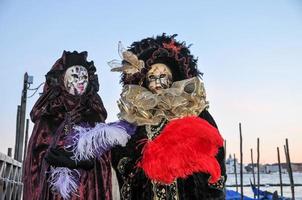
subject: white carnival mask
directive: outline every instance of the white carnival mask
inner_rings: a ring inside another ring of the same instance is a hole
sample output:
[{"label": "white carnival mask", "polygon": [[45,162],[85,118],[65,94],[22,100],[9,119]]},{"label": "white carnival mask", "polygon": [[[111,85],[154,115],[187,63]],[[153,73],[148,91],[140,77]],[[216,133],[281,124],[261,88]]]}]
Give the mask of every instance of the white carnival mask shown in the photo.
[{"label": "white carnival mask", "polygon": [[64,84],[66,89],[70,94],[75,95],[82,95],[86,90],[88,83],[88,73],[86,68],[82,66],[78,65],[76,65],[68,68],[65,73],[64,80]]},{"label": "white carnival mask", "polygon": [[170,87],[172,83],[172,75],[171,71],[165,64],[161,63],[159,63],[151,65],[151,69],[149,70],[147,74],[148,86],[149,90],[153,92],[154,93],[160,94],[162,89],[166,89]]}]

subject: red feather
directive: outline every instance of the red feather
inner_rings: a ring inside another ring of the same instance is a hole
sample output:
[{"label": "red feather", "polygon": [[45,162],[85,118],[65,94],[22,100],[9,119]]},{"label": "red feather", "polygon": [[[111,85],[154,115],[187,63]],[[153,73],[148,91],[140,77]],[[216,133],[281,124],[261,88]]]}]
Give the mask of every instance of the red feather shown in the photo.
[{"label": "red feather", "polygon": [[148,177],[152,180],[167,184],[171,183],[178,178],[184,178],[196,172],[202,172],[210,174],[209,182],[214,183],[218,181],[221,175],[220,165],[219,164],[215,157],[218,152],[218,148],[223,146],[223,140],[220,134],[216,128],[212,126],[206,121],[198,117],[186,117],[184,118],[174,120],[167,124],[160,134],[152,141],[147,142],[144,148],[142,159],[138,164],[145,172]]}]

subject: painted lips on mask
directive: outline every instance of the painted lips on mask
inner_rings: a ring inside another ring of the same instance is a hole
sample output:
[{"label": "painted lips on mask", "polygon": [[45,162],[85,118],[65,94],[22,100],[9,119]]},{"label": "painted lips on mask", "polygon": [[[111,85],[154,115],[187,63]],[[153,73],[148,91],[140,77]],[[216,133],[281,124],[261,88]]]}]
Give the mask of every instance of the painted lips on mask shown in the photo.
[{"label": "painted lips on mask", "polygon": [[83,89],[85,89],[83,84],[82,83],[78,83],[77,86],[77,88],[80,94],[81,93],[85,90]]}]

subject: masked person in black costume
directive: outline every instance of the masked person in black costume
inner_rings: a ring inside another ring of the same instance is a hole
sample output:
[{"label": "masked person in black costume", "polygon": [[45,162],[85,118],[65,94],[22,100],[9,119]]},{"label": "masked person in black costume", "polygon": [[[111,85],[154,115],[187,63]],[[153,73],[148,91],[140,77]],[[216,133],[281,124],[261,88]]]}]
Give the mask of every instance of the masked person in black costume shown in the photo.
[{"label": "masked person in black costume", "polygon": [[111,200],[111,177],[110,156],[109,152],[104,154],[97,159],[83,160],[76,161],[70,158],[72,153],[65,150],[65,138],[74,132],[73,126],[80,124],[85,124],[85,127],[94,127],[96,123],[104,123],[107,113],[100,97],[97,93],[99,89],[98,79],[93,61],[87,61],[88,52],[72,52],[64,51],[62,57],[56,61],[51,70],[47,73],[43,93],[34,106],[31,112],[31,119],[35,123],[28,147],[27,156],[24,162],[23,184],[24,182],[23,200],[59,200],[63,199],[76,200]]},{"label": "masked person in black costume", "polygon": [[179,42],[175,40],[176,35],[168,36],[164,34],[160,36],[147,38],[134,43],[126,51],[119,43],[119,51],[123,60],[119,65],[116,60],[109,62],[113,70],[122,72],[121,82],[124,87],[118,104],[120,109],[119,118],[127,121],[137,126],[136,134],[131,138],[126,147],[119,147],[112,149],[112,165],[116,172],[119,185],[121,199],[154,200],[190,200],[213,199],[225,199],[224,185],[226,177],[225,172],[223,139],[218,131],[216,123],[208,111],[208,104],[201,75],[197,68],[197,61],[190,52],[184,42]]}]

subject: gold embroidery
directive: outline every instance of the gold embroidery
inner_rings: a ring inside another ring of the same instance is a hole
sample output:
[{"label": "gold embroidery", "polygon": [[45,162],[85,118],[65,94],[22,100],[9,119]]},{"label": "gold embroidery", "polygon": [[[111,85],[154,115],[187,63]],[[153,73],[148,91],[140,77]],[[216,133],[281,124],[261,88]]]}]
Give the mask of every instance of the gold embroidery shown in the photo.
[{"label": "gold embroidery", "polygon": [[123,157],[123,158],[119,160],[117,167],[118,172],[122,175],[123,183],[123,184],[120,191],[121,197],[122,200],[130,200],[131,198],[131,185],[132,177],[134,176],[127,176],[129,175],[125,174],[126,172],[126,166],[131,160],[131,158],[127,157]]},{"label": "gold embroidery", "polygon": [[121,188],[121,199],[124,200],[130,200],[131,198],[131,188],[130,181],[131,183],[130,177],[125,179],[124,178],[124,182]]},{"label": "gold embroidery", "polygon": [[69,126],[66,124],[64,127],[64,132],[66,135],[69,131]]},{"label": "gold embroidery", "polygon": [[158,136],[160,132],[163,128],[164,126],[167,122],[167,120],[163,119],[160,123],[160,124],[154,126],[152,125],[146,125],[145,127],[147,134],[147,136],[149,140],[153,140],[156,136]]},{"label": "gold embroidery", "polygon": [[168,185],[157,183],[159,182],[152,181],[153,193],[153,200],[178,200],[179,198],[178,196],[177,181],[175,181],[172,183]]},{"label": "gold embroidery", "polygon": [[119,160],[117,167],[119,173],[123,175],[124,173],[125,175],[125,168],[128,162],[129,162],[132,160],[128,157],[123,157],[123,158]]}]

